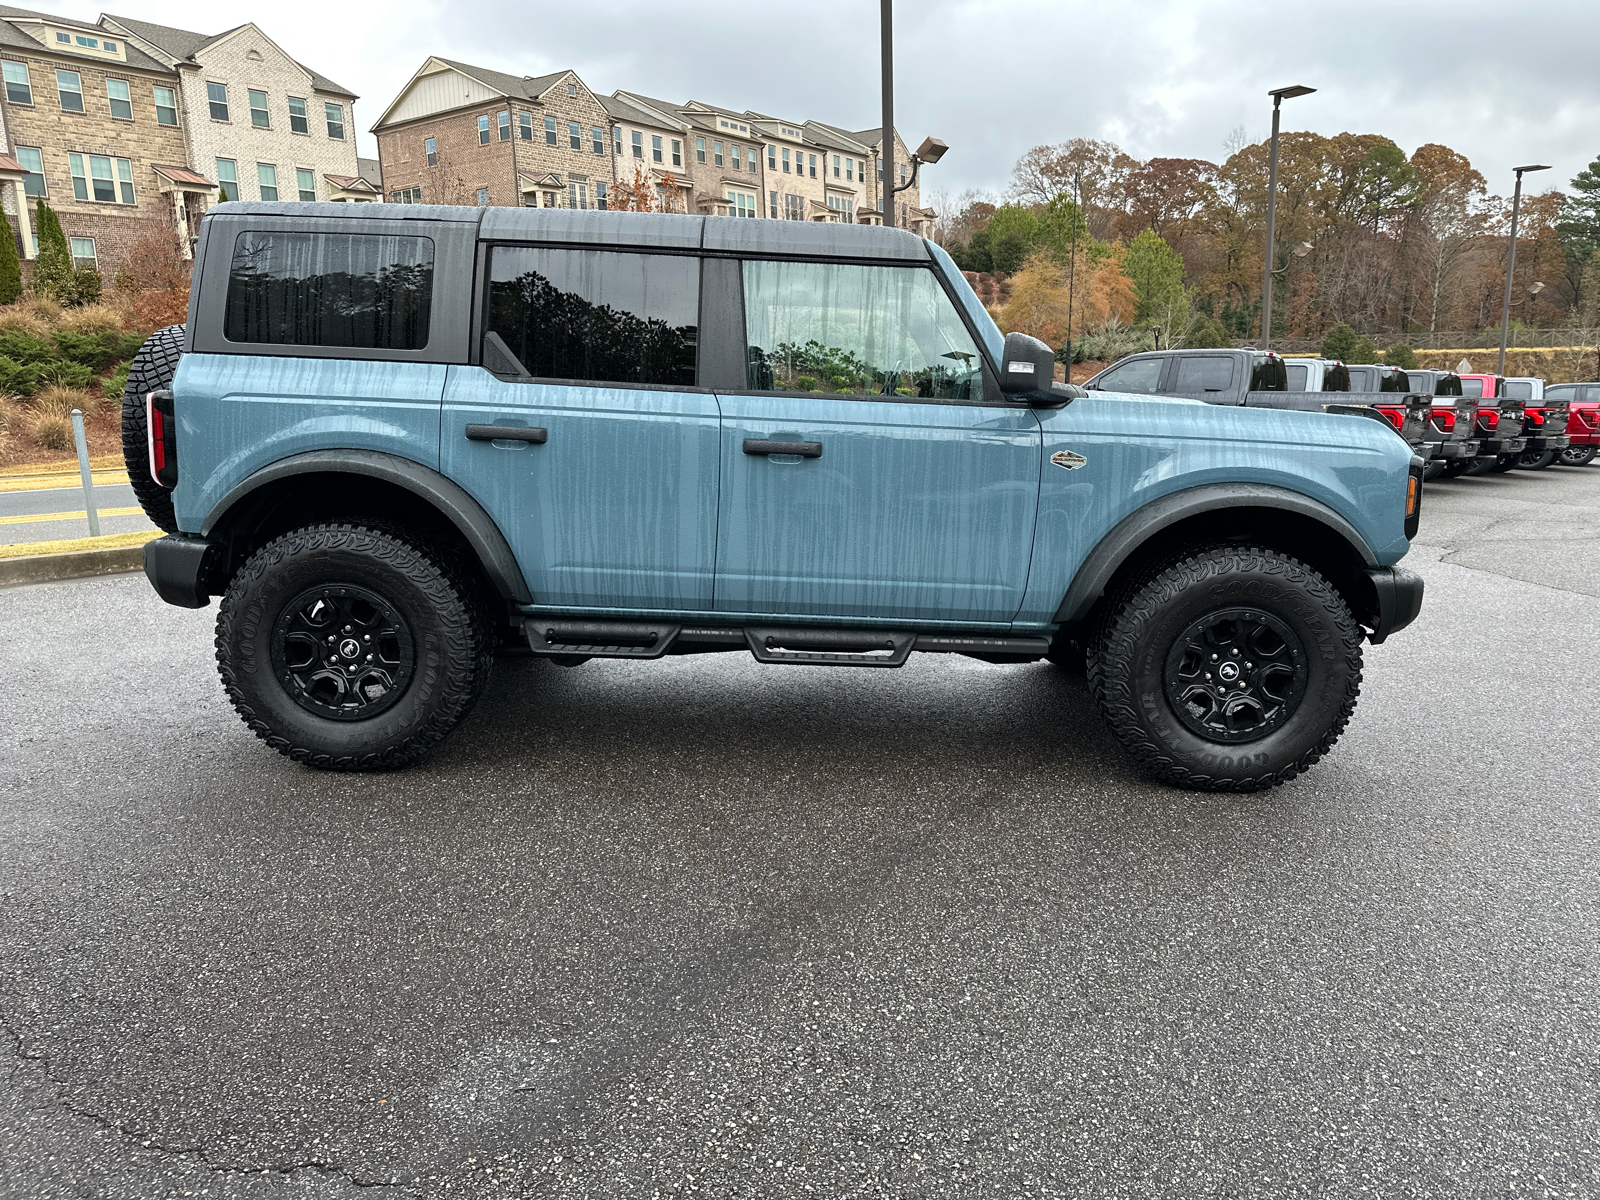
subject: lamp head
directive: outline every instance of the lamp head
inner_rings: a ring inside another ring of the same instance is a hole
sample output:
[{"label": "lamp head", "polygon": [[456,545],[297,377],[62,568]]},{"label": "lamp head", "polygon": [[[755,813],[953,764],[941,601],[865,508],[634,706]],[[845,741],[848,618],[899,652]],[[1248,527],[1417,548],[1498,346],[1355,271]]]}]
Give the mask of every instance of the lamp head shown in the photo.
[{"label": "lamp head", "polygon": [[1546,286],[1543,282],[1536,281],[1528,286],[1527,293],[1531,296],[1535,296],[1544,290]]},{"label": "lamp head", "polygon": [[923,162],[931,165],[938,162],[948,150],[948,145],[941,140],[933,137],[926,137],[917,150],[914,155]]},{"label": "lamp head", "polygon": [[1291,252],[1294,257],[1299,258],[1303,258],[1309,254],[1314,247],[1309,241],[1302,241],[1296,245]]},{"label": "lamp head", "polygon": [[1550,165],[1546,164],[1534,164],[1515,167],[1514,170],[1518,175],[1529,172],[1533,172],[1551,169]]},{"label": "lamp head", "polygon": [[1301,85],[1293,85],[1287,87],[1271,90],[1268,94],[1274,97],[1275,101],[1280,101],[1314,93],[1317,89]]}]

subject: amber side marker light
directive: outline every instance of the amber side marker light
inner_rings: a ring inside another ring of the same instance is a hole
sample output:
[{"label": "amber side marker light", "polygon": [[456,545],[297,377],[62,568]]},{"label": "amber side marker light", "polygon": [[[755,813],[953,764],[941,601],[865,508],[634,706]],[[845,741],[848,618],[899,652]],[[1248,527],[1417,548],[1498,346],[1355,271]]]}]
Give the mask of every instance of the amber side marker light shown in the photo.
[{"label": "amber side marker light", "polygon": [[1405,514],[1407,518],[1414,516],[1416,512],[1419,489],[1419,480],[1414,474],[1408,476],[1407,500]]}]

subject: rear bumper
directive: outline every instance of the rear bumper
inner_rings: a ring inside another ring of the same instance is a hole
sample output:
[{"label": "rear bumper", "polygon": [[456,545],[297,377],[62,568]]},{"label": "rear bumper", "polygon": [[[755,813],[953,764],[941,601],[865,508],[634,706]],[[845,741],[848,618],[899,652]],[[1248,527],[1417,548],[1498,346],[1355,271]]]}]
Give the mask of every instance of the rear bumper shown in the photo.
[{"label": "rear bumper", "polygon": [[150,582],[160,597],[169,604],[190,608],[202,608],[208,605],[210,598],[205,581],[206,559],[214,544],[203,537],[175,533],[146,543],[143,553],[144,570]]},{"label": "rear bumper", "polygon": [[1532,452],[1540,452],[1564,449],[1570,444],[1570,439],[1567,434],[1559,435],[1543,435],[1531,436],[1526,439],[1527,444],[1525,450]]},{"label": "rear bumper", "polygon": [[1462,440],[1460,441],[1445,441],[1424,443],[1432,458],[1451,459],[1463,457],[1477,457],[1479,444],[1476,440]]},{"label": "rear bumper", "polygon": [[1480,443],[1480,454],[1484,456],[1510,454],[1519,454],[1527,448],[1527,442],[1525,438],[1519,436],[1508,438],[1492,438],[1482,439]]},{"label": "rear bumper", "polygon": [[1600,446],[1600,432],[1590,432],[1581,434],[1568,434],[1569,447]]},{"label": "rear bumper", "polygon": [[1369,639],[1372,644],[1381,644],[1391,634],[1407,626],[1419,615],[1424,593],[1424,581],[1418,574],[1402,567],[1386,567],[1364,572],[1374,588],[1375,598],[1373,629]]}]

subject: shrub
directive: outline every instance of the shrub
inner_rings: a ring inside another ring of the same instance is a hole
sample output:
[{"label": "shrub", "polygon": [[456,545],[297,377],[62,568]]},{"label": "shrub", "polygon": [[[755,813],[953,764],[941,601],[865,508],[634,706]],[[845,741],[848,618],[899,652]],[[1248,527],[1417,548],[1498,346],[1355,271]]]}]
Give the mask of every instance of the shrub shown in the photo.
[{"label": "shrub", "polygon": [[1233,338],[1226,326],[1214,316],[1205,316],[1197,319],[1189,328],[1185,335],[1183,344],[1187,348],[1203,349],[1208,348],[1230,348],[1233,344]]},{"label": "shrub", "polygon": [[30,363],[40,363],[56,359],[60,355],[56,345],[47,338],[20,331],[0,332],[0,354],[17,362]]},{"label": "shrub", "polygon": [[35,294],[56,300],[62,304],[71,303],[70,297],[74,288],[74,270],[66,237],[57,216],[44,199],[39,198],[36,205],[37,219],[38,249],[32,279],[32,289]]},{"label": "shrub", "polygon": [[12,304],[0,308],[0,332],[18,331],[28,333],[40,338],[47,338],[51,331],[51,326],[29,310],[25,304]]},{"label": "shrub", "polygon": [[28,363],[22,363],[0,354],[0,388],[8,393],[23,397],[32,396],[38,385],[37,365]]},{"label": "shrub", "polygon": [[55,333],[54,340],[63,358],[85,365],[95,374],[101,373],[113,364],[129,356],[124,353],[124,334],[109,332],[76,332],[64,327]]},{"label": "shrub", "polygon": [[95,377],[95,373],[87,366],[81,363],[59,359],[34,365],[37,387],[52,383],[68,387],[80,389],[88,387]]},{"label": "shrub", "polygon": [[104,290],[102,277],[96,268],[89,266],[74,267],[63,298],[66,303],[77,306],[95,304],[100,300]]},{"label": "shrub", "polygon": [[[0,304],[11,304],[22,294],[21,270],[16,248],[15,235],[8,219],[0,212]],[[25,209],[19,215],[22,219],[26,219]]]},{"label": "shrub", "polygon": [[189,289],[187,285],[178,288],[143,291],[133,300],[134,324],[139,328],[151,331],[171,325],[186,322],[188,315]]},{"label": "shrub", "polygon": [[75,444],[72,424],[68,416],[51,413],[41,413],[35,417],[32,427],[33,440],[44,449],[55,451],[71,450]]},{"label": "shrub", "polygon": [[801,375],[795,379],[795,385],[798,390],[807,391],[814,391],[817,386],[817,381],[815,377],[807,375]]},{"label": "shrub", "polygon": [[35,412],[69,416],[73,408],[82,411],[87,419],[93,417],[100,407],[101,399],[89,391],[52,384],[41,389],[32,401]]},{"label": "shrub", "polygon": [[50,297],[35,294],[27,297],[19,302],[17,307],[41,322],[49,329],[56,327],[62,320],[62,308],[59,302]]},{"label": "shrub", "polygon": [[1114,315],[1109,317],[1087,335],[1075,341],[1072,348],[1074,362],[1095,361],[1114,362],[1131,354],[1154,349],[1154,335],[1150,330],[1133,328],[1124,324]]},{"label": "shrub", "polygon": [[102,388],[106,397],[114,401],[120,401],[126,391],[127,381],[131,366],[131,362],[125,362],[120,364],[102,380]]},{"label": "shrub", "polygon": [[124,327],[127,314],[123,309],[108,303],[95,303],[67,311],[62,317],[60,323],[60,329],[82,334],[111,333],[120,332]]},{"label": "shrub", "polygon": [[1417,360],[1414,350],[1408,343],[1400,342],[1391,346],[1383,355],[1383,363],[1405,370],[1417,370]]}]

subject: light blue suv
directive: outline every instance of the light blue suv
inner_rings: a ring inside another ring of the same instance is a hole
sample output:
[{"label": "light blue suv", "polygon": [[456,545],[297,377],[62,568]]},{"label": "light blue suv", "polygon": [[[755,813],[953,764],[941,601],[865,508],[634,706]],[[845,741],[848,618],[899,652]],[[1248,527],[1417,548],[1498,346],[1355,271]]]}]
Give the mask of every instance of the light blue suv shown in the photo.
[{"label": "light blue suv", "polygon": [[1347,415],[1220,408],[1193,401],[1093,393],[1054,383],[1051,349],[1019,333],[1003,337],[945,252],[908,232],[836,224],[534,209],[223,203],[202,222],[189,322],[152,337],[131,371],[123,422],[129,470],[149,514],[171,534],[148,545],[145,570],[163,599],[195,608],[220,595],[217,655],[226,692],[249,726],[280,752],[318,767],[364,770],[408,765],[461,721],[484,685],[496,648],[516,640],[565,667],[596,659],[743,650],[770,664],[896,667],[915,651],[1081,666],[1110,726],[1147,771],[1182,787],[1251,791],[1290,779],[1326,752],[1353,713],[1365,638],[1378,643],[1419,612],[1422,581],[1397,565],[1417,528],[1421,462],[1386,424]]}]

